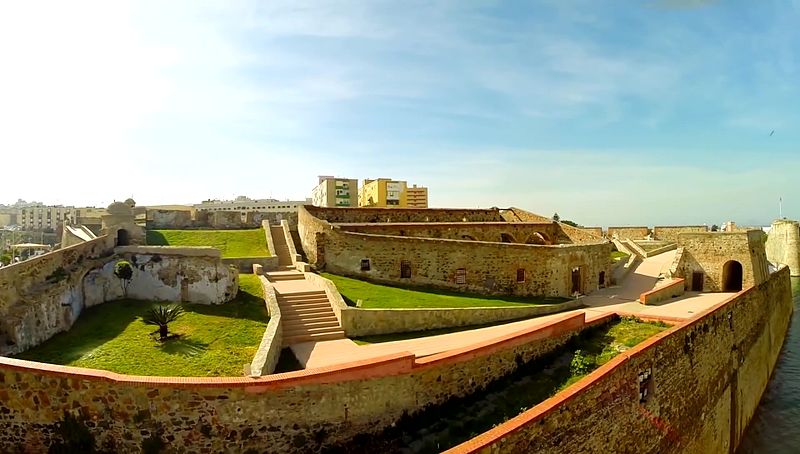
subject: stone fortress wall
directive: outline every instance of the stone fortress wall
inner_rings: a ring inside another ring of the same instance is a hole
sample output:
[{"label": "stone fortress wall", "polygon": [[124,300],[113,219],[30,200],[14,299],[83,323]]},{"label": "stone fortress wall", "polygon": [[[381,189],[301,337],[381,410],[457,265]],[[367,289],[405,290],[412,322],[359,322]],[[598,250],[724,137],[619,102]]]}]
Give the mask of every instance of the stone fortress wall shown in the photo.
[{"label": "stone fortress wall", "polygon": [[253,212],[246,212],[244,219],[239,211],[217,211],[213,212],[201,211],[159,209],[147,209],[147,229],[163,230],[180,229],[251,229],[261,227],[263,221],[269,221],[270,225],[279,225],[282,220],[287,220],[292,228],[297,228],[297,213]]},{"label": "stone fortress wall", "polygon": [[685,233],[705,233],[709,231],[708,227],[704,225],[700,225],[698,226],[657,226],[653,227],[653,238],[657,240],[673,242],[677,242],[680,234]]},{"label": "stone fortress wall", "polygon": [[41,343],[58,333],[70,329],[84,308],[122,297],[122,284],[113,274],[113,267],[122,258],[129,260],[136,268],[129,286],[129,296],[146,300],[195,302],[217,304],[234,298],[238,290],[238,271],[221,263],[218,250],[203,248],[159,248],[136,246],[115,247],[120,236],[104,235],[93,240],[48,253],[41,256],[0,269],[0,354],[18,353]]},{"label": "stone fortress wall", "polygon": [[[725,291],[736,291],[764,282],[770,273],[763,240],[763,232],[757,229],[744,232],[681,233],[678,238],[679,250],[682,250],[676,266],[676,276],[685,278],[687,290],[710,291],[714,292]],[[740,286],[735,285],[736,281],[741,282]],[[725,283],[733,284],[733,288]]]},{"label": "stone fortress wall", "polygon": [[[499,209],[483,210],[365,209],[322,208],[306,206],[299,210],[298,232],[310,264],[334,273],[388,283],[434,287],[485,294],[539,295],[568,297],[577,292],[585,294],[605,285],[610,277],[610,261],[611,243],[589,234],[573,237],[555,221],[526,223],[515,218],[513,222],[503,222],[503,215]],[[567,244],[542,244],[554,239],[566,238]],[[541,244],[524,244],[528,241],[537,241]]]},{"label": "stone fortress wall", "polygon": [[773,222],[765,245],[767,257],[770,262],[784,264],[788,266],[792,276],[800,276],[800,223],[797,221],[785,220],[777,220]]}]

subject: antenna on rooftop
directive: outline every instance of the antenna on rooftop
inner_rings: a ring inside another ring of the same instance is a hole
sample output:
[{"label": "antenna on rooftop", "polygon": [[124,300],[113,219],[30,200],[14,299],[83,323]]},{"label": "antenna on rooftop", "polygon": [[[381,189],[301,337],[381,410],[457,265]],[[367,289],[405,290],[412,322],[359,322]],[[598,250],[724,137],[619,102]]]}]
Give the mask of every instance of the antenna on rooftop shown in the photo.
[{"label": "antenna on rooftop", "polygon": [[782,197],[779,197],[779,219],[783,219],[782,212]]}]

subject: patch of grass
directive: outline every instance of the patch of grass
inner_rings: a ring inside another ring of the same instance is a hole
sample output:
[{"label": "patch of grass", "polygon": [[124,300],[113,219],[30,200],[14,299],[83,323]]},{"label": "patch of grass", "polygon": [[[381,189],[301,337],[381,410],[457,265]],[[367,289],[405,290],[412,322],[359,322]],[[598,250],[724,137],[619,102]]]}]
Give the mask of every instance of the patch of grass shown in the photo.
[{"label": "patch of grass", "polygon": [[527,297],[474,295],[444,290],[424,288],[403,288],[373,283],[323,272],[322,276],[332,281],[349,305],[354,305],[357,300],[362,300],[362,308],[455,308],[478,307],[528,307],[533,305],[554,304],[570,301],[566,298],[548,297]]},{"label": "patch of grass", "polygon": [[619,251],[615,251],[611,252],[611,260],[616,262],[617,261],[623,260],[623,258],[626,262],[629,256],[629,255]]},{"label": "patch of grass", "polygon": [[261,286],[257,276],[244,274],[240,278],[240,291],[232,302],[221,305],[183,304],[186,314],[169,325],[170,332],[181,336],[163,343],[158,340],[157,329],[144,323],[141,318],[154,303],[131,300],[124,300],[106,303],[86,310],[68,332],[58,334],[46,342],[17,356],[18,358],[49,363],[107,370],[124,374],[166,376],[242,376],[243,365],[252,361],[267,325],[268,319]]},{"label": "patch of grass", "polygon": [[223,258],[262,257],[271,255],[267,247],[265,231],[261,228],[245,230],[147,230],[146,240],[148,245],[165,246],[210,246],[220,250]]}]

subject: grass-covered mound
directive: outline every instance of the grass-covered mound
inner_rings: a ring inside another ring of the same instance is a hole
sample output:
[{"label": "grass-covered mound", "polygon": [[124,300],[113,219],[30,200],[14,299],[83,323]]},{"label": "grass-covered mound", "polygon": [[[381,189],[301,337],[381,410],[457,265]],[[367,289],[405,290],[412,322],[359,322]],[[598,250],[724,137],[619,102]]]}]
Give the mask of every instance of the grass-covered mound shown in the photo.
[{"label": "grass-covered mound", "polygon": [[223,258],[262,257],[271,255],[267,247],[265,231],[261,228],[245,230],[148,230],[146,240],[148,245],[165,246],[207,246],[216,248],[220,250]]},{"label": "grass-covered mound", "polygon": [[240,291],[232,302],[221,305],[184,304],[185,313],[177,320],[169,324],[169,331],[179,337],[163,342],[159,341],[158,328],[144,323],[142,318],[154,303],[131,300],[110,302],[86,310],[68,332],[58,334],[46,342],[17,356],[18,358],[54,364],[93,368],[134,375],[173,376],[242,376],[244,364],[251,362],[266,328],[268,317],[259,280],[256,275],[242,274],[240,278]]},{"label": "grass-covered mound", "polygon": [[402,288],[374,283],[327,273],[321,275],[332,281],[349,305],[361,299],[363,308],[458,308],[481,307],[528,307],[535,305],[561,303],[569,300],[565,298],[500,296],[474,295],[444,290],[419,288]]}]

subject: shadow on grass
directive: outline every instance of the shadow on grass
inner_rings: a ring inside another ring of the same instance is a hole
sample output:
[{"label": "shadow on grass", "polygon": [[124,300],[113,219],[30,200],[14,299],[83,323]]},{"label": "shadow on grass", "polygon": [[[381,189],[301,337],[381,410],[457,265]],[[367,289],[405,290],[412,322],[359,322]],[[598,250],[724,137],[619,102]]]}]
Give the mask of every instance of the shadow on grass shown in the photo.
[{"label": "shadow on grass", "polygon": [[182,337],[182,338],[167,340],[159,345],[159,349],[164,353],[178,355],[188,357],[195,356],[202,353],[207,350],[209,344],[193,340],[190,338]]},{"label": "shadow on grass", "polygon": [[114,302],[110,302],[84,310],[76,322],[69,331],[57,334],[44,343],[15,356],[16,358],[57,364],[68,364],[79,359],[84,355],[118,336],[146,310],[151,307],[151,303],[131,300],[122,300]]},{"label": "shadow on grass", "polygon": [[168,246],[169,244],[165,236],[161,232],[150,230],[146,230],[146,245],[163,246]]}]

